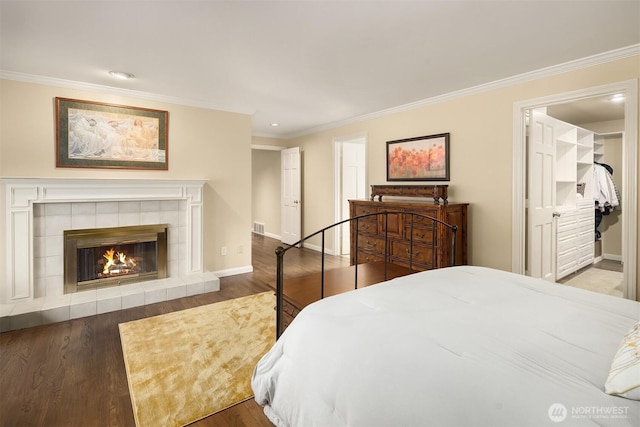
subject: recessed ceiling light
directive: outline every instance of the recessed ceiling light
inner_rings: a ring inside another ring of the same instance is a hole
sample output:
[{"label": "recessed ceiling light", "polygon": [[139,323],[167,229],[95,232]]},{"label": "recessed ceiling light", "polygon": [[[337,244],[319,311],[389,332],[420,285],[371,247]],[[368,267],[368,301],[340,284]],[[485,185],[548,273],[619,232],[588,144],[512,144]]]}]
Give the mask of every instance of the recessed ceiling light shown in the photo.
[{"label": "recessed ceiling light", "polygon": [[125,80],[130,79],[136,77],[132,74],[127,72],[117,71],[109,71],[109,74],[113,77],[118,79]]},{"label": "recessed ceiling light", "polygon": [[271,126],[274,127],[278,127],[279,125],[279,123],[271,123]]},{"label": "recessed ceiling light", "polygon": [[623,102],[624,100],[625,99],[623,94],[615,94],[611,99],[612,102]]}]

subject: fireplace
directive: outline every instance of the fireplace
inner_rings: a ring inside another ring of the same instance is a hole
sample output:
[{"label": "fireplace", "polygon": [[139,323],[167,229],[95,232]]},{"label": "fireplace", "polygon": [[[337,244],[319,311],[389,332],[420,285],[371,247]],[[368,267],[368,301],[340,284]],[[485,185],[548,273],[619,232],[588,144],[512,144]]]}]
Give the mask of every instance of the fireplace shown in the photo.
[{"label": "fireplace", "polygon": [[64,230],[64,293],[71,293],[84,290],[129,284],[142,281],[167,278],[167,224],[133,226],[74,230]]}]

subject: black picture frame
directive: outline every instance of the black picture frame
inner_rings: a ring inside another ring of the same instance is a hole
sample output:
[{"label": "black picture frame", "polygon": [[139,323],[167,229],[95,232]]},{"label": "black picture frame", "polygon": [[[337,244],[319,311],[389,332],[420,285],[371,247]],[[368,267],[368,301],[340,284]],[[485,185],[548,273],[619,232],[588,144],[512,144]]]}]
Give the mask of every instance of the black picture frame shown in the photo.
[{"label": "black picture frame", "polygon": [[450,181],[450,132],[390,141],[386,142],[387,176],[387,181]]}]

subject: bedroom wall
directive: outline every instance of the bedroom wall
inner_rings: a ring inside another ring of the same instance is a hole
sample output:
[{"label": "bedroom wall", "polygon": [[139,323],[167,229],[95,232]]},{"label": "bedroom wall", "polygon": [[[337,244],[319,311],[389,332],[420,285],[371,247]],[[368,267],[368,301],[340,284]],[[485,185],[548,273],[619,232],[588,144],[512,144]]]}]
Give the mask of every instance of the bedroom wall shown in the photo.
[{"label": "bedroom wall", "polygon": [[[247,115],[131,98],[116,95],[0,79],[0,177],[100,178],[153,179],[207,179],[204,189],[204,266],[206,270],[223,273],[251,269],[251,116]],[[164,110],[169,110],[169,171],[149,171],[55,168],[55,118],[54,97],[63,97]],[[220,256],[220,246],[228,246],[228,256]],[[0,230],[0,240],[4,248],[5,232],[4,225]],[[4,255],[0,259],[0,271],[4,271]],[[5,218],[0,218],[1,223],[5,225]]]},{"label": "bedroom wall", "polygon": [[332,140],[344,135],[366,133],[368,138],[369,168],[369,181],[372,185],[385,183],[386,177],[385,141],[446,132],[451,132],[451,162],[450,201],[470,203],[468,248],[470,263],[511,271],[513,116],[514,102],[632,79],[640,78],[639,56],[628,58],[450,100],[303,136],[290,140],[289,145],[302,147],[305,161],[303,189],[305,204],[303,214],[304,234],[309,233],[333,222],[333,175]]},{"label": "bedroom wall", "polygon": [[[622,255],[622,217],[620,209],[616,209],[608,215],[604,216],[600,225],[600,230],[602,234],[602,254],[605,259],[609,259],[620,260]],[[605,137],[603,161],[613,167],[614,173],[612,177],[618,191],[622,188],[621,172],[622,170],[622,139],[621,135],[611,135]]]}]

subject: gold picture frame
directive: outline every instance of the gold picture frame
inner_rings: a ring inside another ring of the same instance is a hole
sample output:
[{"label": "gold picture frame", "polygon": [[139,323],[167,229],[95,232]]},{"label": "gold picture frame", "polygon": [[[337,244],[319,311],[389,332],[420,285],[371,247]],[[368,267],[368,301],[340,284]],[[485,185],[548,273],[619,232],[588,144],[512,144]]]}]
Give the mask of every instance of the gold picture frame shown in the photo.
[{"label": "gold picture frame", "polygon": [[168,112],[159,110],[55,97],[56,123],[56,167],[69,168],[106,168],[168,170]]}]

